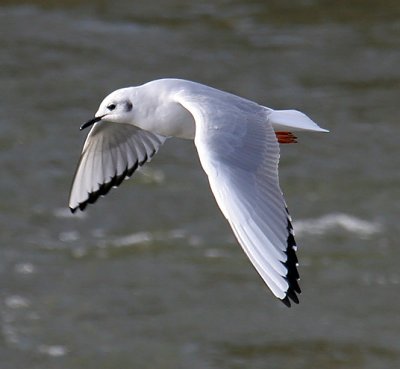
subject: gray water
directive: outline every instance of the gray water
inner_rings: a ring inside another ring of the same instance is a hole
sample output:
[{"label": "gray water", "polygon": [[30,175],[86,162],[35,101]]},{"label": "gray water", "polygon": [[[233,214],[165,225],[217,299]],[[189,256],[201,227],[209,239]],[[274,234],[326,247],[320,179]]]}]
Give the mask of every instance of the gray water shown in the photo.
[{"label": "gray water", "polygon": [[[0,7],[0,161],[1,169],[0,194],[0,369],[35,368],[96,369],[135,368],[148,369],[303,368],[400,368],[400,251],[398,239],[400,164],[398,115],[400,82],[400,3],[396,1],[258,1],[254,0],[162,1],[20,1],[2,1]],[[213,199],[192,142],[171,139],[145,169],[83,213],[72,216],[67,207],[68,191],[86,132],[79,132],[79,125],[93,116],[102,98],[112,90],[162,77],[178,77],[194,80],[244,96],[274,108],[296,108],[305,112],[331,134],[299,134],[299,144],[282,147],[280,181],[295,223],[300,258],[301,304],[289,309],[273,297],[241,251]]]}]

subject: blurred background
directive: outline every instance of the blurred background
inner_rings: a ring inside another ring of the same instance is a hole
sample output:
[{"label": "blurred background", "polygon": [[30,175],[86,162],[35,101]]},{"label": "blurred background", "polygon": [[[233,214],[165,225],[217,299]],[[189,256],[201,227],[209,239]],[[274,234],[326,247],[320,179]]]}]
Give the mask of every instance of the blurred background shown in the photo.
[{"label": "blurred background", "polygon": [[[60,1],[0,1],[0,174],[0,368],[114,369],[119,368],[163,369],[270,368],[400,368],[400,248],[398,239],[400,162],[398,115],[400,78],[400,3],[396,1],[238,0]],[[104,96],[116,89],[163,77],[189,78],[240,95],[276,109],[297,108],[332,132],[328,134],[300,134],[298,145],[282,146],[280,180],[292,215],[298,240],[302,290],[301,304],[289,309],[272,296],[237,244],[212,195],[192,142],[174,139],[167,142],[149,166],[83,213],[72,215],[67,207],[68,192],[86,132],[79,132],[79,125],[92,117]]]}]

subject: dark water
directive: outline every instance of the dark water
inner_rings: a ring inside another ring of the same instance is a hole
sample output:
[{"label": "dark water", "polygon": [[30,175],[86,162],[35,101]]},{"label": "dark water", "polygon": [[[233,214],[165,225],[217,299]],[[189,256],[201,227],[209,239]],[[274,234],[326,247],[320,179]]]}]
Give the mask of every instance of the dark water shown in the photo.
[{"label": "dark water", "polygon": [[[398,113],[400,85],[400,3],[396,1],[205,1],[68,1],[2,1],[0,7],[0,163],[2,170],[0,186],[0,369],[39,368],[144,368],[236,368],[400,368],[400,251],[398,239],[400,164]],[[267,290],[236,243],[214,201],[191,142],[171,140],[144,171],[79,216],[71,216],[67,207],[68,190],[85,134],[77,127],[92,116],[102,98],[115,88],[138,84],[161,77],[179,77],[199,81],[255,100],[272,108],[299,108],[332,132],[328,135],[302,134],[298,144],[282,148],[281,183],[293,216],[298,239],[303,291],[300,305],[288,310]]]}]

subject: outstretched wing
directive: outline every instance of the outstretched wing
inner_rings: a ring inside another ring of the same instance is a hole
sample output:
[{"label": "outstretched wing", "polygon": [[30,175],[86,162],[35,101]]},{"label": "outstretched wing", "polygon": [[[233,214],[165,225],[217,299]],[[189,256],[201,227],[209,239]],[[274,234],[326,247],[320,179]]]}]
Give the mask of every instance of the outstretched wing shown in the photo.
[{"label": "outstretched wing", "polygon": [[217,106],[211,102],[199,103],[194,100],[181,99],[181,103],[192,113],[196,121],[196,133],[195,142],[203,168],[208,176],[210,185],[220,209],[229,222],[237,239],[256,269],[273,293],[289,307],[290,299],[298,303],[297,293],[301,292],[298,282],[297,259],[295,252],[296,248],[291,222],[279,184],[278,175],[279,145],[271,124],[261,111],[243,108],[230,103],[223,106]]},{"label": "outstretched wing", "polygon": [[77,169],[74,177],[69,200],[69,206],[72,212],[75,212],[78,207],[81,211],[86,207],[88,203],[93,203],[102,195],[107,194],[112,187],[116,187],[122,182],[124,178],[131,176],[137,168],[141,166],[152,158],[166,139],[166,137],[143,130],[132,125],[126,124],[103,122],[99,122],[94,125],[89,134],[85,142]]}]

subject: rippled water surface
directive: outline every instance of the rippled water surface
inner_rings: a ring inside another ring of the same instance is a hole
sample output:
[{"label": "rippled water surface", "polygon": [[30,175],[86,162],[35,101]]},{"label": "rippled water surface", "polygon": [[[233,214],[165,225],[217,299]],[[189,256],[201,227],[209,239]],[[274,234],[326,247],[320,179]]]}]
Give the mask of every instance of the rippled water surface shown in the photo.
[{"label": "rippled water surface", "polygon": [[[0,164],[2,169],[0,207],[0,369],[86,368],[169,368],[261,368],[400,368],[400,251],[398,239],[400,166],[399,132],[400,42],[400,6],[398,1],[240,1],[81,1],[1,1],[0,6]],[[289,310],[271,295],[245,257],[215,203],[192,142],[170,140],[144,170],[83,213],[72,216],[67,207],[68,191],[86,132],[79,132],[79,125],[93,116],[101,99],[115,88],[139,84],[161,77],[177,77],[191,79],[242,95],[274,108],[298,108],[332,131],[328,134],[301,134],[297,145],[282,148],[280,178],[297,231],[302,289],[301,304]]]}]

